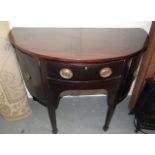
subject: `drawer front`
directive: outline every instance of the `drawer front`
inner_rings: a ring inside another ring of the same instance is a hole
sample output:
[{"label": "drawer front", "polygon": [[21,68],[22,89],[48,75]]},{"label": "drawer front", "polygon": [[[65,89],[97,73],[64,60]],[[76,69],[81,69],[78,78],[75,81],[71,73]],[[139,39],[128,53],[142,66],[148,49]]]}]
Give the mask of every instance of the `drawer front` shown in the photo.
[{"label": "drawer front", "polygon": [[123,59],[122,61],[118,61],[102,63],[64,63],[60,62],[46,61],[48,78],[51,78],[57,80],[76,81],[86,81],[99,80],[110,79],[115,78],[121,76],[123,69],[124,63]]}]

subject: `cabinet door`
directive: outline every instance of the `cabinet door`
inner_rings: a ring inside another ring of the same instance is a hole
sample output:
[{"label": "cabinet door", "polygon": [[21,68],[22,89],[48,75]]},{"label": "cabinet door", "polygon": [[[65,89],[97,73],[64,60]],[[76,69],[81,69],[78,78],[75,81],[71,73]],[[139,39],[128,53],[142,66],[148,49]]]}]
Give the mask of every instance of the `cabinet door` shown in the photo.
[{"label": "cabinet door", "polygon": [[36,58],[23,53],[17,49],[16,48],[16,52],[17,56],[21,69],[24,80],[29,91],[32,96],[38,99],[43,102],[44,100],[45,102],[45,97],[42,81],[40,68],[40,64],[39,59]]}]

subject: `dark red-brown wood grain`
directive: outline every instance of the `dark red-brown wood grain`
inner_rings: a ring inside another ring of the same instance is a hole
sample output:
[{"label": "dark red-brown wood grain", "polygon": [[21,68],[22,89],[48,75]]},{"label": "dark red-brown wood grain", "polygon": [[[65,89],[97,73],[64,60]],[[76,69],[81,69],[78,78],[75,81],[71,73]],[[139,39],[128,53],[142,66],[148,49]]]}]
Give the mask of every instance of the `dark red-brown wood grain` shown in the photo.
[{"label": "dark red-brown wood grain", "polygon": [[99,62],[103,61],[114,60],[122,58],[129,57],[142,50],[146,48],[145,44],[147,37],[147,33],[141,29],[127,28],[121,29],[123,28],[13,28],[10,34],[10,39],[11,43],[20,49],[24,52],[29,54],[53,60],[57,60],[75,62]]}]

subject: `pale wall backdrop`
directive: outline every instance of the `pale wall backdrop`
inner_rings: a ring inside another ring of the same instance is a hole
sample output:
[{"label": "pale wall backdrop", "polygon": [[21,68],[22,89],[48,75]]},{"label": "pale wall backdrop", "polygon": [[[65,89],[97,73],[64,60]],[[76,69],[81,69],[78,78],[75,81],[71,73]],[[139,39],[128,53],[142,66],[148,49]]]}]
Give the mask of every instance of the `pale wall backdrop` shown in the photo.
[{"label": "pale wall backdrop", "polygon": [[140,28],[144,29],[147,32],[149,32],[151,24],[151,21],[107,21],[100,19],[101,20],[96,19],[90,20],[91,19],[84,20],[86,19],[76,19],[76,21],[73,20],[75,19],[69,18],[66,19],[64,18],[61,19],[57,17],[49,19],[50,18],[47,18],[40,20],[29,17],[29,19],[21,18],[16,18],[12,19],[12,18],[9,20],[11,28],[12,27],[48,27],[125,27]]}]

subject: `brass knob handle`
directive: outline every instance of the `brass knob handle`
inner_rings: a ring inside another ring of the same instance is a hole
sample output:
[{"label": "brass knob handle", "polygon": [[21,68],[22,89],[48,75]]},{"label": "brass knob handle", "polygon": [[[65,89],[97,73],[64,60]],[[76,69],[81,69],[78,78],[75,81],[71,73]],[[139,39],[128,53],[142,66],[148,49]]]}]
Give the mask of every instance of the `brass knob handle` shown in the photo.
[{"label": "brass knob handle", "polygon": [[65,79],[71,79],[73,77],[73,73],[70,69],[64,68],[59,71],[61,72],[59,72],[61,77]]},{"label": "brass knob handle", "polygon": [[31,78],[30,74],[28,72],[24,72],[24,76],[26,80],[30,80]]},{"label": "brass knob handle", "polygon": [[112,74],[112,69],[108,67],[104,67],[106,68],[102,68],[100,71],[100,73],[99,73],[102,78],[106,78],[111,76]]}]

